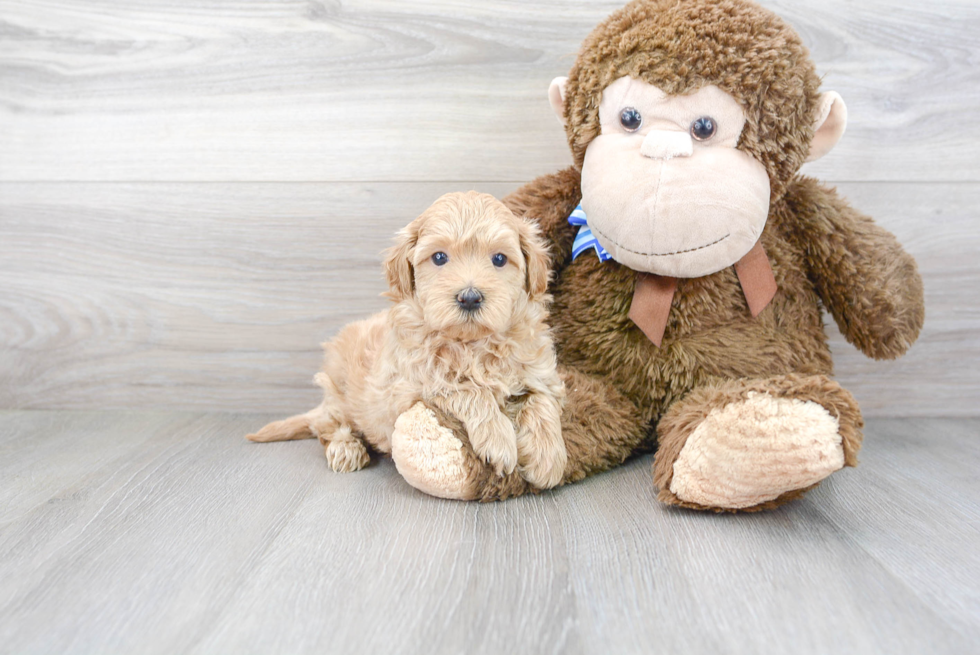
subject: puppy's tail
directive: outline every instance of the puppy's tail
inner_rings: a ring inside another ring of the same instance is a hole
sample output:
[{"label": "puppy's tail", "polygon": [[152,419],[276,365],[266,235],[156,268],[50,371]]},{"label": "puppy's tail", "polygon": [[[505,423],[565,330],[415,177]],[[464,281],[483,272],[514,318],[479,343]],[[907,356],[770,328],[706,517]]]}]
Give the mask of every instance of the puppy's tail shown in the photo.
[{"label": "puppy's tail", "polygon": [[266,442],[307,439],[316,437],[311,428],[311,420],[313,412],[297,415],[282,420],[270,423],[257,432],[246,436],[248,440],[255,442]]},{"label": "puppy's tail", "polygon": [[297,415],[278,421],[270,423],[256,433],[247,435],[246,438],[254,442],[266,442],[307,439],[320,437],[312,427],[315,421],[323,428],[324,419],[329,418],[339,422],[340,418],[336,416],[330,411],[326,398],[338,398],[342,397],[341,391],[330,377],[323,372],[319,372],[313,379],[325,392],[325,400],[320,406],[304,414]]}]

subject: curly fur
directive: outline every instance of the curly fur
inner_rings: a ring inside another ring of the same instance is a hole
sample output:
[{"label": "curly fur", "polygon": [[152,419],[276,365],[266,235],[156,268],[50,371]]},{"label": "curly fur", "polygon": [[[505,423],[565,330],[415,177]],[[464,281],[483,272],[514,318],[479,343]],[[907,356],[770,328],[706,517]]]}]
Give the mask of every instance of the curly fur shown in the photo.
[{"label": "curly fur", "polygon": [[[393,307],[387,311],[345,327],[334,340],[324,344],[324,370],[315,378],[324,391],[323,404],[307,413],[270,424],[249,438],[257,442],[318,436],[334,471],[358,470],[368,463],[366,444],[380,452],[391,452],[390,439],[397,417],[420,400],[459,420],[466,428],[475,450],[499,475],[517,472],[538,488],[552,487],[561,480],[567,459],[559,422],[564,393],[547,324],[548,253],[534,225],[513,215],[502,203],[487,195],[472,193],[445,195],[399,234],[396,245],[387,252],[385,264]],[[458,293],[469,287],[479,289],[484,299],[476,312],[464,312],[456,301]],[[448,263],[436,266],[431,256],[438,251],[447,254]],[[508,258],[504,266],[493,265],[491,257],[499,252]]]}]

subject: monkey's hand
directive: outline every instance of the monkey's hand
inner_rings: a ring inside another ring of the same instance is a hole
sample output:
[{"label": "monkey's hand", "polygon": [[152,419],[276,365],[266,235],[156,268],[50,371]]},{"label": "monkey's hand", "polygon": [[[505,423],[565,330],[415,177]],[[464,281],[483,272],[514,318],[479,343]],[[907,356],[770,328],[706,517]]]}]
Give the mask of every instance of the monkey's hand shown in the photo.
[{"label": "monkey's hand", "polygon": [[892,234],[852,208],[831,189],[821,186],[812,179],[797,179],[787,193],[787,198],[803,228],[801,235],[811,278],[821,299],[832,315],[846,339],[868,356],[877,359],[893,359],[905,353],[919,335],[924,319],[923,285],[914,260],[901,246]]}]

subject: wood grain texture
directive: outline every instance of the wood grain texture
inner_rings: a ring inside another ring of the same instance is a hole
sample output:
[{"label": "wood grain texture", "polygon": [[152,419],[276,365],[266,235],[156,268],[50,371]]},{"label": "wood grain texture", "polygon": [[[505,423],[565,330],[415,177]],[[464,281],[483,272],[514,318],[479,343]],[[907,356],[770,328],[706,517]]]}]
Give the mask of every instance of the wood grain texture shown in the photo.
[{"label": "wood grain texture", "polygon": [[[566,144],[544,96],[549,79],[567,71],[584,35],[621,1],[535,2],[436,0],[409,3],[392,0],[180,3],[158,0],[129,5],[113,0],[1,0],[0,5],[0,408],[141,407],[296,411],[317,400],[309,379],[320,359],[316,344],[343,324],[383,307],[377,255],[393,231],[445,191],[477,187],[500,195],[539,174],[552,172],[569,161]],[[946,0],[928,7],[913,1],[765,1],[800,31],[829,87],[844,93],[852,122],[839,149],[807,170],[821,178],[842,181],[842,191],[901,238],[919,259],[927,282],[927,329],[910,355],[894,364],[867,361],[830,328],[840,377],[871,415],[972,415],[979,412],[980,374],[969,364],[980,356],[976,207],[980,205],[980,132],[961,128],[980,119],[980,6],[969,0]]]},{"label": "wood grain texture", "polygon": [[[93,471],[113,467],[121,460],[129,461],[151,443],[157,445],[184,427],[191,419],[184,415],[172,413],[149,412],[110,419],[98,412],[66,414],[39,414],[30,422],[2,422],[0,429],[0,456],[5,483],[0,490],[0,525],[5,523],[49,501],[67,486],[84,482]],[[105,430],[106,423],[111,423],[113,430]]]},{"label": "wood grain texture", "polygon": [[[473,187],[503,196],[514,184],[5,184],[0,189],[0,408],[153,408],[293,412],[307,409],[320,399],[310,380],[320,364],[319,344],[345,323],[385,308],[379,254],[395,232],[446,190]],[[980,184],[868,184],[840,184],[841,192],[895,233],[918,260],[927,286],[927,320],[924,334],[908,355],[895,362],[873,362],[845,343],[830,321],[838,374],[871,416],[976,415],[980,408],[980,371],[972,364],[980,358],[980,281],[978,216]]]},{"label": "wood grain texture", "polygon": [[10,447],[12,435],[46,453],[86,458],[112,440],[140,444],[71,472],[55,457],[37,459],[30,478],[9,475],[23,464],[0,456],[0,497],[22,494],[35,499],[10,508],[0,524],[0,653],[301,653],[746,653],[967,653],[980,637],[978,479],[980,422],[973,420],[870,421],[861,467],[837,474],[804,499],[775,512],[723,517],[666,507],[655,503],[648,457],[550,494],[493,504],[458,503],[426,497],[407,486],[387,459],[353,475],[331,473],[316,441],[253,445],[240,437],[269,416],[137,413],[57,413],[0,411],[0,448]]},{"label": "wood grain texture", "polygon": [[[873,421],[868,432],[868,449],[862,452],[862,466],[855,471],[856,476],[830,479],[819,504],[820,512],[883,567],[916,593],[930,608],[969,634],[980,636],[977,629],[980,618],[980,552],[977,548],[980,507],[974,459],[980,452],[980,425],[975,421],[940,419],[889,420]],[[950,569],[949,552],[962,552],[966,556]],[[849,488],[840,486],[846,481],[855,483]]]},{"label": "wood grain texture", "polygon": [[[399,230],[447,189],[447,185],[311,185],[307,184],[227,185],[5,185],[0,190],[0,359],[0,407],[184,407],[277,410],[319,402],[312,378],[320,364],[319,343],[346,323],[387,307],[379,255]],[[478,187],[500,195],[514,186],[485,185]]]},{"label": "wood grain texture", "polygon": [[[206,0],[191,5],[165,0],[123,4],[117,0],[3,0],[0,11],[0,180],[183,181],[525,181],[565,165],[569,157],[562,133],[545,100],[549,80],[567,72],[584,36],[623,1],[542,0],[532,3],[510,1],[292,0],[281,2]],[[811,50],[827,87],[841,91],[850,108],[850,130],[837,151],[811,169],[825,179],[873,181],[980,181],[980,133],[967,127],[980,121],[980,6],[971,0],[947,0],[926,4],[913,0],[769,0],[764,2],[796,27]]]}]

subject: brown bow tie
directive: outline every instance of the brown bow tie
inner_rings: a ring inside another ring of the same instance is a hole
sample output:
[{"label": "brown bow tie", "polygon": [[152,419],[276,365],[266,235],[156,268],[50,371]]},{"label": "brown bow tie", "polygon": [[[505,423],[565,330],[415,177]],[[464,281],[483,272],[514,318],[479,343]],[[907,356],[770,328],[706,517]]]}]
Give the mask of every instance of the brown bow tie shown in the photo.
[{"label": "brown bow tie", "polygon": [[[663,276],[647,273],[639,273],[629,314],[630,318],[656,346],[660,348],[677,284],[677,278]],[[734,265],[741,286],[751,313],[754,318],[767,306],[776,293],[777,285],[767,256],[760,242],[757,242],[749,252]]]}]

